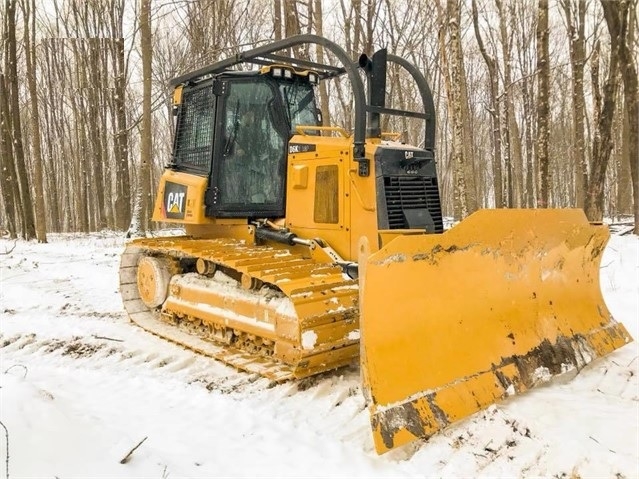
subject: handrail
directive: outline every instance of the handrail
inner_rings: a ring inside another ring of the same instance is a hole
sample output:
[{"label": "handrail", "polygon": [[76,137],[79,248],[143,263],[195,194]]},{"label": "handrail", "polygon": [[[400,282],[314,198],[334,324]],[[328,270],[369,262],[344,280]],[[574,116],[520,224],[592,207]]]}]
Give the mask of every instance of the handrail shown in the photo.
[{"label": "handrail", "polygon": [[297,125],[295,128],[296,133],[307,137],[306,131],[311,130],[315,131],[328,132],[335,132],[339,133],[343,137],[347,138],[351,135],[343,128],[338,126],[327,126],[305,125]]}]

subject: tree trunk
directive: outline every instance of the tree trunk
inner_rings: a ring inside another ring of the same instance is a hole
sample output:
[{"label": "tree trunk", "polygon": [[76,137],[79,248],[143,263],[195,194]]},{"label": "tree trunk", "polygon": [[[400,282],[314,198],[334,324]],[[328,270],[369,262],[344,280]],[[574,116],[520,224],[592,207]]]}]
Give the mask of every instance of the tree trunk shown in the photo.
[{"label": "tree trunk", "polygon": [[499,24],[502,49],[503,73],[503,91],[501,95],[501,105],[499,118],[502,141],[501,140],[506,178],[505,177],[506,205],[511,208],[515,206],[515,202],[513,174],[513,165],[511,149],[511,143],[510,118],[511,114],[510,87],[511,80],[510,65],[510,41],[507,30],[506,19],[506,15],[501,0],[495,0],[496,5],[499,12]]},{"label": "tree trunk", "polygon": [[[54,106],[57,99],[50,98],[45,94],[43,98],[43,110],[42,122],[44,137],[43,145],[45,150],[43,154],[43,161],[47,160],[44,167],[46,173],[44,176],[45,188],[47,192],[48,218],[48,231],[57,232],[62,231],[62,219],[59,214],[64,209],[59,200],[58,189],[58,170],[56,166],[56,153],[60,148],[61,139],[56,133],[60,127],[60,123],[57,119],[58,111]],[[44,58],[43,73],[44,86],[42,90],[54,91],[56,83],[54,71],[51,60],[56,43],[49,38],[41,43]]]},{"label": "tree trunk", "polygon": [[[25,52],[26,60],[26,72],[29,94],[31,102],[31,136],[34,173],[36,230],[38,242],[43,243],[47,243],[46,228],[46,213],[44,199],[40,123],[38,99],[38,93],[35,74],[35,64],[36,60],[35,45],[35,33],[36,29],[35,18],[35,0],[31,0],[31,6],[27,0],[23,4]],[[32,21],[31,28],[28,22]]]},{"label": "tree trunk", "polygon": [[636,52],[633,56],[634,34],[634,27],[636,4],[628,0],[621,0],[620,3],[621,27],[619,39],[620,67],[624,88],[624,108],[628,123],[627,136],[624,140],[628,154],[632,182],[634,225],[634,234],[639,236],[639,165],[637,159],[639,152],[639,94],[637,66],[635,62]]},{"label": "tree trunk", "polygon": [[88,53],[86,60],[88,65],[87,74],[88,86],[84,91],[86,95],[89,115],[92,120],[88,125],[88,133],[91,155],[91,164],[93,197],[95,202],[94,215],[95,230],[101,230],[106,227],[105,190],[104,172],[105,158],[105,152],[101,144],[101,136],[105,133],[100,131],[100,119],[102,106],[100,100],[100,90],[106,87],[105,82],[100,66],[99,54],[102,49],[101,38],[91,38],[84,40]]},{"label": "tree trunk", "polygon": [[115,171],[115,222],[117,229],[123,231],[127,229],[131,221],[131,191],[129,171],[129,148],[126,106],[126,74],[125,61],[124,38],[117,38],[115,42],[115,93],[114,97],[115,121],[114,148],[116,166]]},{"label": "tree trunk", "polygon": [[17,236],[17,223],[16,198],[19,202],[19,194],[16,177],[15,166],[13,155],[9,108],[5,84],[5,76],[0,72],[0,166],[2,173],[0,176],[0,188],[5,209],[5,218],[8,224],[0,226],[7,228],[11,237],[14,238]]},{"label": "tree trunk", "polygon": [[585,19],[586,7],[585,0],[578,0],[577,12],[573,13],[572,0],[562,0],[561,3],[566,19],[569,42],[572,76],[571,80],[572,92],[572,101],[573,149],[575,157],[575,187],[576,207],[584,208],[584,200],[588,179],[588,172],[586,155],[584,129],[585,111],[584,80],[585,52]]},{"label": "tree trunk", "polygon": [[472,16],[475,35],[479,48],[488,70],[490,89],[490,108],[489,112],[491,117],[492,131],[492,141],[493,151],[492,166],[494,190],[495,204],[495,208],[502,208],[504,204],[503,196],[501,156],[501,140],[499,120],[498,81],[498,76],[496,62],[495,58],[489,55],[486,49],[480,33],[476,0],[472,0]]},{"label": "tree trunk", "polygon": [[273,19],[274,27],[274,40],[282,40],[282,5],[281,0],[274,0],[273,6],[274,8],[274,21]]},{"label": "tree trunk", "polygon": [[[320,108],[322,115],[322,121],[324,125],[331,125],[330,117],[329,100],[327,80],[319,83],[320,103]],[[323,36],[323,19],[322,0],[314,0],[315,3],[314,8],[314,22],[316,35]],[[317,46],[317,61],[321,64],[325,62],[323,49],[321,46]]]},{"label": "tree trunk", "polygon": [[7,0],[5,5],[7,33],[7,52],[6,78],[11,118],[11,125],[13,129],[13,152],[22,208],[22,236],[28,240],[36,237],[35,224],[32,199],[29,186],[29,182],[24,155],[19,98],[19,88],[17,74],[17,56],[15,12],[15,0]]},{"label": "tree trunk", "polygon": [[[285,25],[285,36],[288,37],[300,34],[301,30],[299,14],[296,1],[285,1],[285,15],[284,19]],[[295,56],[299,58],[308,58],[308,52],[304,52],[302,45],[292,47]]]},{"label": "tree trunk", "polygon": [[477,208],[476,197],[469,190],[467,179],[469,159],[465,157],[465,141],[469,141],[464,134],[464,127],[463,106],[464,98],[462,85],[465,80],[463,75],[461,45],[460,16],[459,5],[456,0],[447,0],[448,31],[450,36],[450,55],[449,59],[451,88],[450,95],[451,104],[449,106],[453,124],[453,159],[455,175],[455,196],[460,202],[460,214],[462,219]]},{"label": "tree trunk", "polygon": [[532,209],[535,205],[535,162],[533,161],[534,151],[534,115],[533,111],[534,97],[533,79],[526,77],[522,80],[523,99],[525,128],[526,160],[525,193],[525,206]]},{"label": "tree trunk", "polygon": [[142,118],[141,127],[140,170],[138,182],[138,193],[130,231],[131,235],[142,235],[148,230],[148,209],[150,185],[150,169],[152,150],[151,98],[152,88],[152,45],[150,17],[150,6],[151,0],[141,0],[140,19],[141,48],[142,58],[143,86]]},{"label": "tree trunk", "polygon": [[540,184],[538,202],[539,207],[545,208],[549,207],[549,194],[551,179],[551,173],[549,167],[548,145],[549,141],[549,117],[550,76],[549,61],[548,0],[539,0],[538,7],[537,36],[537,66],[538,88],[537,125],[537,161],[540,171]]},{"label": "tree trunk", "polygon": [[607,78],[603,88],[603,100],[597,110],[599,114],[596,127],[597,130],[593,142],[591,172],[586,195],[584,208],[587,216],[591,221],[602,221],[604,212],[604,191],[605,177],[613,146],[612,133],[612,127],[619,81],[620,44],[625,34],[625,21],[628,5],[626,0],[621,0],[617,2],[610,2],[603,0],[601,2],[611,41],[610,58]]}]

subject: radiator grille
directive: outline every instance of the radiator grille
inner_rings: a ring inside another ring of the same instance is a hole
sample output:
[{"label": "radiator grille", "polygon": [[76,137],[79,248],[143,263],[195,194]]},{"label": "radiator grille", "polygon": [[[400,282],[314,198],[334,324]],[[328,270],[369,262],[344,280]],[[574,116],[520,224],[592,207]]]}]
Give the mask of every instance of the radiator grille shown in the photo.
[{"label": "radiator grille", "polygon": [[437,181],[436,177],[429,177],[417,176],[413,177],[403,176],[390,176],[384,178],[385,194],[388,218],[388,225],[389,229],[400,229],[409,228],[406,218],[404,214],[404,210],[416,209],[428,209],[429,212],[435,224],[435,232],[439,232],[443,231],[443,225]]},{"label": "radiator grille", "polygon": [[212,151],[213,131],[213,122],[215,110],[215,98],[211,86],[204,88],[184,91],[182,103],[177,125],[174,160],[178,167],[208,171]]}]

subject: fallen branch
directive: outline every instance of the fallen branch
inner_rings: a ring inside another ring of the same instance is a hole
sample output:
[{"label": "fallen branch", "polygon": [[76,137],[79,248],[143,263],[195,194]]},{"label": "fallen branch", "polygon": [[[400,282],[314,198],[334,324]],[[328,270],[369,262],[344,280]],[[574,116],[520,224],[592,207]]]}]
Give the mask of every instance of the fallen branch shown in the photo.
[{"label": "fallen branch", "polygon": [[93,338],[98,339],[108,340],[113,341],[120,342],[124,342],[124,340],[122,339],[113,338],[109,337],[94,335],[93,334]]},{"label": "fallen branch", "polygon": [[130,450],[126,456],[124,456],[120,462],[120,464],[126,464],[131,456],[135,450],[141,446],[146,440],[148,436],[144,438],[137,444],[137,445]]},{"label": "fallen branch", "polygon": [[4,371],[4,374],[6,374],[12,369],[18,367],[20,367],[24,369],[24,374],[23,378],[26,378],[26,376],[28,372],[28,370],[26,366],[21,364],[16,364],[11,366]]},{"label": "fallen branch", "polygon": [[5,432],[6,442],[6,478],[9,479],[9,435],[7,427],[0,420],[0,425],[1,425]]},{"label": "fallen branch", "polygon": [[4,252],[0,252],[0,255],[9,255],[15,248],[17,244],[17,239],[14,239],[14,242],[11,248],[7,250],[6,247]]}]

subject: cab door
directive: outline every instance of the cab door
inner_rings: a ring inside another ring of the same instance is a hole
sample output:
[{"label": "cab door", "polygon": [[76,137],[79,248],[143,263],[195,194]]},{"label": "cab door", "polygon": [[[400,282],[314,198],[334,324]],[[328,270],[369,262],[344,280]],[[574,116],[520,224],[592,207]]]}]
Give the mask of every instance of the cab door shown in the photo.
[{"label": "cab door", "polygon": [[221,88],[224,93],[220,98],[216,124],[216,138],[210,188],[207,194],[207,215],[218,217],[283,217],[285,212],[286,147],[288,137],[288,130],[277,114],[279,102],[277,90],[274,84],[263,77],[220,80],[227,83]]}]

